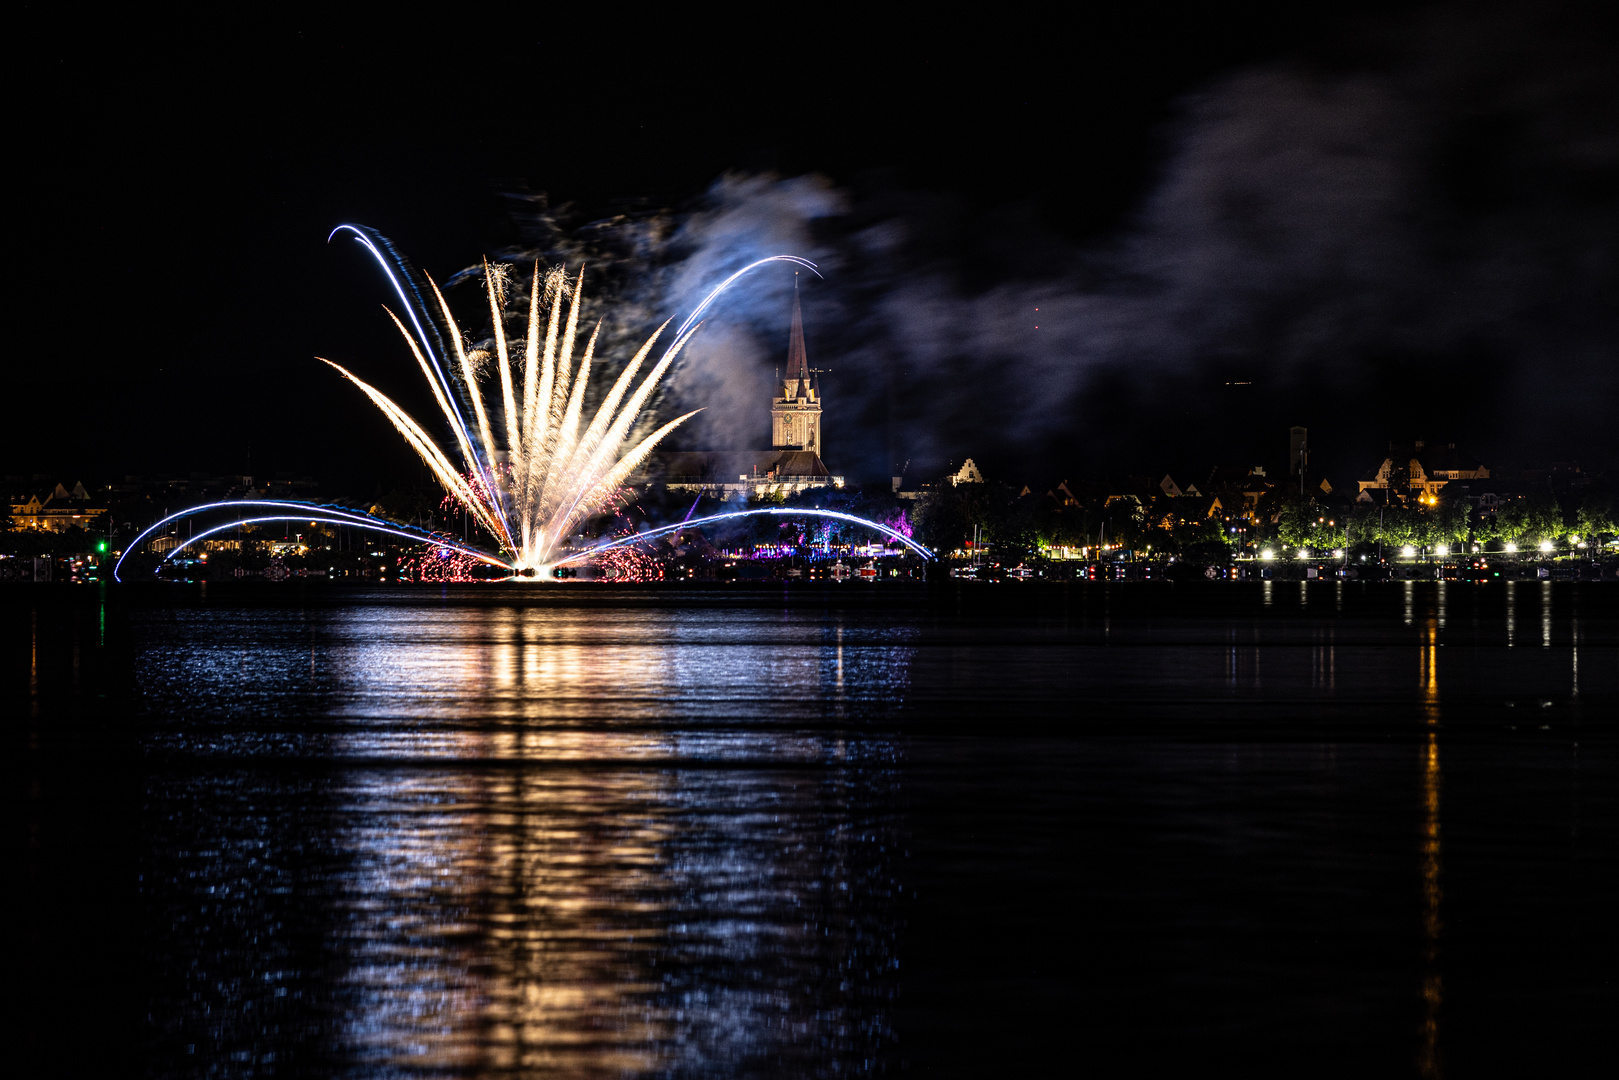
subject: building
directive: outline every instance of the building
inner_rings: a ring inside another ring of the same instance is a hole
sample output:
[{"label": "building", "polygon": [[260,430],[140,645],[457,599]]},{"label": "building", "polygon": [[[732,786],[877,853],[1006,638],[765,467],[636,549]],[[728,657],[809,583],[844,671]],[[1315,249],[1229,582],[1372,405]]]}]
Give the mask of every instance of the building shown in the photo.
[{"label": "building", "polygon": [[21,530],[32,530],[62,533],[73,527],[89,528],[95,519],[106,513],[108,508],[105,499],[93,499],[80,481],[70,491],[58,482],[53,492],[42,500],[34,494],[27,501],[9,503],[14,528]]},{"label": "building", "polygon": [[972,458],[967,458],[960,469],[950,475],[948,479],[952,486],[958,486],[964,483],[984,483],[984,478]]},{"label": "building", "polygon": [[787,363],[783,380],[783,394],[772,401],[772,444],[775,449],[805,451],[819,455],[822,450],[822,409],[818,383],[809,367],[804,339],[800,296],[795,278],[792,319]]},{"label": "building", "polygon": [[1224,505],[1218,495],[1205,497],[1195,496],[1172,496],[1154,500],[1150,513],[1156,525],[1166,530],[1170,530],[1210,520],[1219,520],[1223,515]]},{"label": "building", "polygon": [[1177,484],[1170,474],[1166,474],[1158,484],[1159,489],[1167,496],[1171,498],[1191,497],[1195,498],[1201,497],[1202,493],[1195,483],[1190,483],[1184,488]]},{"label": "building", "polygon": [[1250,469],[1240,486],[1240,495],[1247,513],[1257,512],[1260,501],[1275,489],[1275,483],[1267,478],[1264,467],[1256,465]]},{"label": "building", "polygon": [[650,454],[631,484],[664,486],[667,490],[706,494],[720,499],[781,497],[819,488],[843,488],[844,477],[833,475],[821,459],[823,404],[815,370],[809,366],[804,337],[801,298],[795,282],[788,356],[779,394],[770,401],[772,449],[752,451],[661,451]]},{"label": "building", "polygon": [[660,485],[670,490],[706,494],[720,499],[757,498],[791,495],[810,489],[843,486],[843,477],[831,475],[817,454],[806,450],[771,450],[767,451],[702,451],[653,453],[636,483]]},{"label": "building", "polygon": [[1419,439],[1409,447],[1397,447],[1391,443],[1389,455],[1377,469],[1359,481],[1357,500],[1364,503],[1376,501],[1370,493],[1379,491],[1383,498],[1391,502],[1416,501],[1428,504],[1436,501],[1441,490],[1451,481],[1489,479],[1489,469],[1476,459],[1457,450],[1455,443],[1431,447]]}]

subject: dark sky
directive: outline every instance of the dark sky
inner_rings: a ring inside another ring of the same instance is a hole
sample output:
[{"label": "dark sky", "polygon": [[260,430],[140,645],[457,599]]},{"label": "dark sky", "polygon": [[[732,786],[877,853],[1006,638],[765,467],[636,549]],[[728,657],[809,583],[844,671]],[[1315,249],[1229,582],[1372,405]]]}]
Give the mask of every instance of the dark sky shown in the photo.
[{"label": "dark sky", "polygon": [[[13,202],[22,335],[13,334],[1,471],[109,480],[127,472],[309,473],[361,494],[421,475],[386,424],[313,358],[397,360],[377,275],[349,245],[326,245],[328,230],[346,220],[375,226],[438,278],[519,241],[500,193],[523,181],[589,220],[628,205],[713,212],[721,175],[822,176],[845,210],[816,226],[820,254],[839,268],[811,346],[837,369],[827,391],[851,404],[828,428],[850,474],[884,475],[891,457],[980,457],[1009,474],[1197,467],[1264,454],[1303,418],[1347,470],[1390,437],[1462,438],[1493,455],[1613,457],[1614,439],[1590,404],[1613,392],[1613,283],[1614,112],[1590,114],[1615,50],[1572,6],[1535,25],[1486,25],[1472,54],[1453,46],[1456,8],[1374,3],[1347,17],[1302,4],[1291,15],[1220,5],[1063,14],[893,20],[805,8],[626,25],[622,8],[602,18],[354,21],[292,18],[104,21],[32,7],[12,43]],[[1541,362],[1513,342],[1565,335],[1551,379],[1585,378],[1570,424],[1556,395],[1508,426],[1494,411],[1523,405],[1515,365]],[[1474,336],[1448,296],[1512,276],[1522,262],[1542,267],[1549,282],[1501,287],[1519,323]],[[1352,190],[1394,191],[1362,223],[1354,200],[1306,197],[1371,159],[1374,168]],[[1522,92],[1493,110],[1453,107],[1497,65],[1512,67]],[[976,344],[919,350],[930,311],[969,312]],[[1007,336],[1046,297],[1060,335],[1023,350]],[[1210,221],[1243,225],[1245,255],[1211,241]],[[1286,165],[1289,124],[1301,125],[1315,158]],[[1388,248],[1407,229],[1424,237],[1408,271]],[[1290,258],[1336,269],[1298,292]],[[1249,400],[1221,400],[1224,383],[1244,374],[1259,380]],[[905,238],[885,252],[864,242],[887,222]],[[1321,301],[1326,294],[1369,298],[1347,313]],[[1188,214],[1207,192],[1221,200],[1215,218]],[[1379,236],[1363,273],[1355,235]],[[1336,319],[1380,329],[1346,337]],[[1545,237],[1543,250],[1523,255],[1523,236]],[[1564,303],[1573,280],[1593,291]]]}]

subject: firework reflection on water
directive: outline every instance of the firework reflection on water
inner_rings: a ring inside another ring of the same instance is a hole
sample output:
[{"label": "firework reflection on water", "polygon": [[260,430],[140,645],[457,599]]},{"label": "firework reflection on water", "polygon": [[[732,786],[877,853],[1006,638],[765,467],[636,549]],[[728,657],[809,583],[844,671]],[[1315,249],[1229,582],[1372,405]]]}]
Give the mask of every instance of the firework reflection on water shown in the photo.
[{"label": "firework reflection on water", "polygon": [[[784,626],[777,612],[602,612],[523,603],[468,609],[453,603],[434,617],[391,601],[314,613],[211,609],[166,631],[167,648],[147,652],[143,680],[151,707],[184,718],[153,734],[152,753],[194,765],[151,778],[146,898],[162,931],[150,947],[162,964],[151,1006],[158,1060],[262,1060],[265,1052],[369,1075],[551,1071],[570,1076],[694,1075],[757,1070],[790,1075],[844,1074],[892,1049],[899,935],[897,749],[888,734],[826,726],[827,715],[902,697],[909,679],[909,634],[872,626],[831,637],[817,621]],[[216,720],[239,705],[279,720],[238,726]],[[251,644],[256,661],[246,672],[227,659]]]}]

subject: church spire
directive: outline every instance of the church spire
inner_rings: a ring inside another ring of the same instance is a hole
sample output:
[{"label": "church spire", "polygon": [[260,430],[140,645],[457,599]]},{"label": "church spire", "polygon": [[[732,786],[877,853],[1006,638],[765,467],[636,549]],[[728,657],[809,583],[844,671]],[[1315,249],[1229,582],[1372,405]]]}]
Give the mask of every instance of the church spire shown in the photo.
[{"label": "church spire", "polygon": [[818,388],[813,383],[805,346],[800,292],[795,278],[792,319],[787,366],[772,405],[773,446],[778,450],[796,450],[821,454],[821,405]]},{"label": "church spire", "polygon": [[795,285],[791,331],[785,381],[789,387],[797,386],[798,393],[794,394],[789,389],[789,396],[804,396],[809,373],[803,330],[801,306],[797,277],[795,273]]}]

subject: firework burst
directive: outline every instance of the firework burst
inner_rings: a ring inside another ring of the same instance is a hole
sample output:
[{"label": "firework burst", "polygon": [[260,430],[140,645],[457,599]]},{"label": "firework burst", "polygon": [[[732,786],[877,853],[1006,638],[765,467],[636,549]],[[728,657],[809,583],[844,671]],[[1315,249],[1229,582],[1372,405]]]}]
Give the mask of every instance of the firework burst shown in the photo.
[{"label": "firework burst", "polygon": [[485,289],[494,331],[492,351],[470,348],[436,283],[428,276],[425,295],[386,240],[368,229],[344,225],[381,263],[405,307],[404,316],[389,310],[453,434],[461,467],[404,409],[343,366],[323,359],[358,387],[379,408],[433,472],[450,496],[496,539],[513,570],[524,576],[544,575],[559,557],[562,542],[581,524],[612,506],[626,480],[658,442],[697,411],[689,412],[659,426],[637,441],[631,436],[657,386],[699,326],[698,317],[726,287],[752,267],[779,260],[814,267],[793,256],[774,256],[739,270],[708,295],[676,331],[670,344],[636,384],[668,322],[654,332],[624,367],[587,422],[583,411],[601,323],[593,327],[576,362],[583,270],[573,279],[561,268],[542,273],[536,262],[524,337],[509,341],[506,331],[510,268],[485,262]]},{"label": "firework burst", "polygon": [[791,255],[766,256],[731,273],[679,325],[658,361],[636,382],[669,322],[652,334],[606,391],[587,424],[584,409],[601,324],[595,326],[575,363],[583,271],[571,279],[561,268],[542,274],[536,262],[521,352],[506,334],[508,296],[513,286],[509,266],[484,264],[484,280],[494,334],[491,350],[468,344],[435,282],[424,275],[426,290],[386,238],[363,226],[342,225],[332,235],[348,231],[380,265],[400,303],[400,311],[387,310],[426,381],[455,442],[448,452],[402,407],[339,364],[323,359],[367,395],[426,463],[445,490],[502,548],[498,557],[462,539],[339,506],[257,499],[205,503],[164,516],[137,535],[113,566],[116,581],[126,558],[184,518],[231,512],[236,519],[198,532],[167,550],[157,566],[212,536],[247,525],[296,521],[351,527],[431,546],[404,569],[419,579],[471,580],[477,563],[498,567],[524,577],[548,577],[555,566],[591,561],[616,580],[657,580],[663,568],[637,546],[683,528],[759,515],[791,514],[847,522],[873,529],[931,559],[928,549],[887,525],[831,510],[756,508],[692,519],[696,501],[682,523],[619,535],[565,555],[561,545],[581,524],[619,502],[627,479],[659,441],[696,411],[662,424],[637,441],[633,436],[654,392],[699,325],[703,313],[739,278],[768,262],[788,262],[818,274],[815,264]]}]

